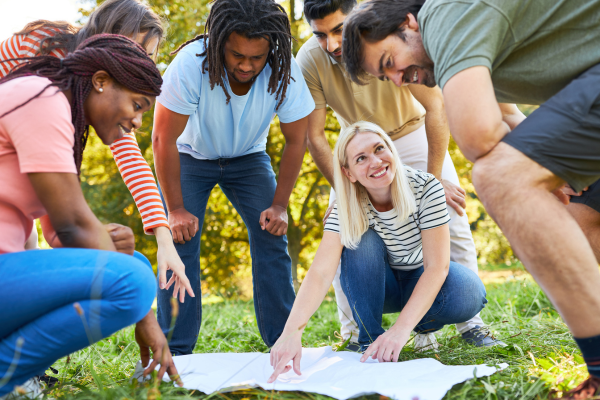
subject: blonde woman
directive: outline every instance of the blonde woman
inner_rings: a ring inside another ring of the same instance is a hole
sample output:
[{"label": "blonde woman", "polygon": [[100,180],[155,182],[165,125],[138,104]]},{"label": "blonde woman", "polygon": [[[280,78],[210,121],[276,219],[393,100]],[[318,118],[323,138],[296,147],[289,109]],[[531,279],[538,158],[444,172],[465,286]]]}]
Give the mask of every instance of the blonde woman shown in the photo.
[{"label": "blonde woman", "polygon": [[[337,193],[337,204],[327,221],[323,238],[312,265],[303,282],[284,330],[271,352],[271,364],[275,370],[268,382],[276,381],[278,375],[290,371],[289,361],[293,360],[294,371],[300,375],[301,337],[306,323],[322,302],[332,282],[341,257],[341,283],[359,327],[359,343],[364,354],[361,358],[363,362],[370,356],[380,362],[397,361],[400,352],[410,337],[411,331],[416,331],[421,346],[436,331],[447,325],[467,320],[477,314],[486,304],[485,289],[477,275],[462,265],[450,261],[449,220],[442,185],[430,174],[402,165],[393,143],[379,126],[368,122],[358,122],[342,130],[334,151],[334,176]],[[382,327],[382,314],[403,311],[392,327],[386,331]]]}]

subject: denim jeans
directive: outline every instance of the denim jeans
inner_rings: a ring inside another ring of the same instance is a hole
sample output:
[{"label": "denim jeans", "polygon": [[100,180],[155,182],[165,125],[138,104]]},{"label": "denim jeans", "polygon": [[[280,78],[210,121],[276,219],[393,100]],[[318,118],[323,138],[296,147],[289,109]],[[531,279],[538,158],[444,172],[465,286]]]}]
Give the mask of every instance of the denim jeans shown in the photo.
[{"label": "denim jeans", "polygon": [[[218,184],[240,215],[247,227],[252,261],[253,293],[257,323],[263,341],[270,347],[274,344],[282,332],[292,307],[295,298],[291,272],[291,260],[288,253],[286,236],[275,236],[259,227],[260,214],[272,205],[276,187],[276,179],[267,154],[263,151],[235,158],[212,160],[198,160],[189,155],[180,153],[181,177],[181,187],[185,209],[198,218],[201,232],[210,191]],[[196,294],[195,299],[187,296],[184,303],[179,305],[179,314],[174,326],[170,346],[171,352],[176,355],[191,354],[195,346],[200,329],[202,312],[200,277],[200,234],[196,234],[189,242],[174,245],[186,268],[186,274]],[[158,321],[165,334],[169,333],[171,322],[171,306],[172,289],[158,291]],[[171,277],[171,271],[167,272],[167,278]]]},{"label": "denim jeans", "polygon": [[[376,232],[370,229],[362,236],[359,246],[354,250],[343,248],[341,262],[341,281],[342,287],[349,301],[353,316],[359,327],[359,343],[364,349],[385,331],[382,326],[382,317],[384,313],[392,313],[401,311],[409,300],[419,279],[425,270],[422,266],[409,272],[390,268],[385,244]],[[447,325],[468,320],[481,311],[487,302],[485,288],[479,277],[469,269],[455,262],[450,262],[449,272],[431,307],[414,329],[418,333],[427,333],[436,331]]]},{"label": "denim jeans", "polygon": [[[156,280],[148,261],[139,253],[134,257],[114,252],[86,249],[33,250],[0,255],[0,281],[3,287],[0,291],[0,376],[6,381],[0,387],[0,396],[5,395],[35,375],[41,375],[58,359],[78,350],[142,319],[150,309],[157,289]],[[74,306],[78,302],[84,314],[80,316]]]}]

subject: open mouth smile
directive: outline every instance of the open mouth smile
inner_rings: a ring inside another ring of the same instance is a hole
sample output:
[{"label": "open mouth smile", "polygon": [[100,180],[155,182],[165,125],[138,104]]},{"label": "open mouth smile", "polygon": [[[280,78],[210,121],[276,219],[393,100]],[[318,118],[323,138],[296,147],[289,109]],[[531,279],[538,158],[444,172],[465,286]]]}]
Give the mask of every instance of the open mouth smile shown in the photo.
[{"label": "open mouth smile", "polygon": [[387,166],[380,169],[379,169],[374,173],[369,176],[376,179],[378,179],[386,175],[389,168],[389,166]]}]

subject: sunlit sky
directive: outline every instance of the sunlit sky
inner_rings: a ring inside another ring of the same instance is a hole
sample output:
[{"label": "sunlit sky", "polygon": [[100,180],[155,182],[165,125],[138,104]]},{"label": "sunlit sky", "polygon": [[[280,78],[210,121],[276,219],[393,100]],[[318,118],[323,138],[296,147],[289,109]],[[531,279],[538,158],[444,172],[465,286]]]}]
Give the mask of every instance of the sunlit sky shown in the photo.
[{"label": "sunlit sky", "polygon": [[83,5],[80,0],[0,0],[0,42],[9,37],[15,32],[20,30],[29,22],[39,19],[43,19],[55,21],[63,20],[74,23],[80,18],[78,11]]}]

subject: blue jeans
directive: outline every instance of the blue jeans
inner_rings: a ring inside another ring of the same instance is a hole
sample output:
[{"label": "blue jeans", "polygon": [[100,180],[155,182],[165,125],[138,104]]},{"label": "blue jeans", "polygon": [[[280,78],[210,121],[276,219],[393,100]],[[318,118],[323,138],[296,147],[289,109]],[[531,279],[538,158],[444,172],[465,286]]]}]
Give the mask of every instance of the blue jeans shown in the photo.
[{"label": "blue jeans", "polygon": [[[359,246],[354,250],[343,248],[341,263],[341,285],[349,301],[353,316],[359,327],[359,343],[364,349],[385,331],[382,326],[382,314],[400,312],[409,300],[420,277],[424,271],[423,266],[407,272],[390,268],[385,244],[376,232],[370,229],[362,236]],[[427,333],[439,330],[445,325],[458,323],[468,320],[481,311],[487,302],[485,288],[479,277],[469,269],[455,262],[450,262],[449,273],[432,306],[414,329],[417,333]]]},{"label": "blue jeans", "polygon": [[[272,205],[276,187],[276,181],[269,157],[264,151],[234,158],[211,160],[198,160],[187,154],[180,154],[181,176],[181,187],[185,209],[198,218],[201,232],[210,191],[218,184],[240,215],[247,227],[252,261],[253,295],[257,322],[262,339],[268,346],[272,346],[280,336],[289,315],[295,298],[291,272],[291,260],[288,254],[286,236],[275,236],[260,227],[259,222],[260,214]],[[200,276],[200,234],[196,234],[190,241],[183,244],[174,244],[186,268],[186,274],[196,295],[195,299],[187,296],[184,303],[179,305],[179,314],[174,326],[170,346],[171,352],[176,355],[191,354],[195,346],[200,328],[202,314]],[[171,322],[171,306],[172,289],[158,291],[158,321],[165,334],[169,333]],[[171,271],[167,271],[167,278],[170,279]]]},{"label": "blue jeans", "polygon": [[[0,255],[0,281],[2,285],[0,292],[0,375],[7,382],[0,386],[0,396],[12,391],[15,385],[20,385],[35,375],[41,375],[58,359],[78,350],[142,319],[150,310],[156,291],[156,280],[149,263],[141,254],[137,253],[135,258],[114,252],[86,249],[55,249],[51,250],[34,250]],[[84,312],[81,317],[73,306],[78,302]]]}]

